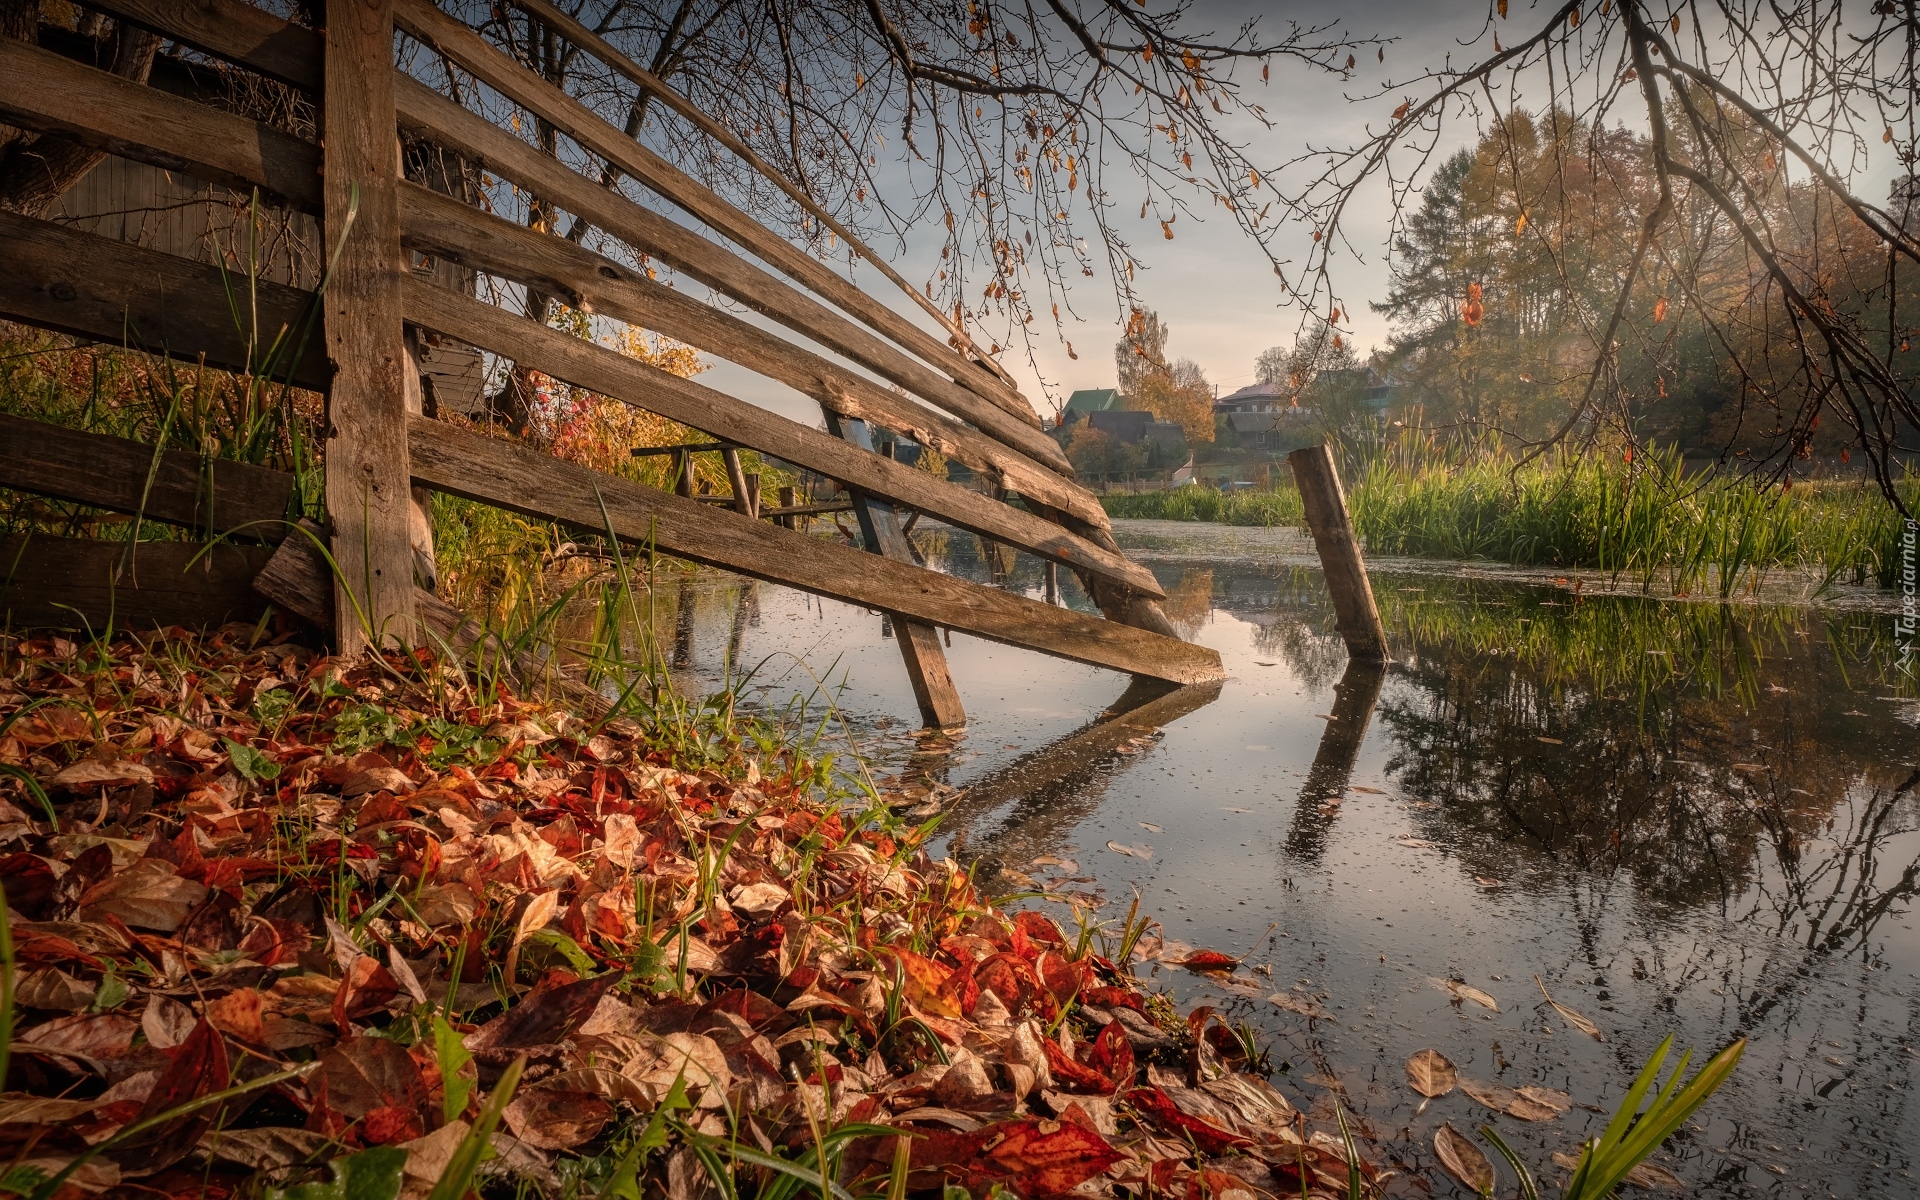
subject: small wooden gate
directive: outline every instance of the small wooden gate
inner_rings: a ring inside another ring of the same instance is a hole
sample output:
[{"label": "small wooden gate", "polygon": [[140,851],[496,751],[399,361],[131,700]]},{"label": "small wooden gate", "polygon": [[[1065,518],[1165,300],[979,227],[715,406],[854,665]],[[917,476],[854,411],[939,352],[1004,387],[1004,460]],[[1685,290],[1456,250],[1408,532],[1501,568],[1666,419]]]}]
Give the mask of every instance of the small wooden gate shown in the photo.
[{"label": "small wooden gate", "polygon": [[[320,145],[239,115],[131,82],[32,45],[0,40],[0,121],[56,133],[320,218],[331,275],[320,292],[260,283],[258,325],[296,327],[317,303],[322,333],[288,377],[327,396],[326,512],[335,567],[335,637],[342,650],[415,637],[424,602],[416,580],[426,488],[654,546],[665,553],[891,613],[927,723],[949,727],[965,720],[935,630],[943,627],[1146,678],[1182,685],[1220,678],[1218,654],[1180,640],[1160,610],[1155,577],[1117,549],[1105,515],[1006,375],[856,238],[817,213],[943,325],[946,341],[866,294],[424,0],[329,0],[324,32],[293,24],[236,0],[86,0],[92,7],[312,95],[324,130]],[[753,512],[722,510],[440,422],[421,411],[421,333],[469,345],[840,482],[852,496],[867,553],[803,534]],[[115,344],[137,329],[141,348],[233,369],[249,365],[218,268],[45,221],[0,213],[0,316]],[[144,484],[155,458],[118,444],[14,421],[0,423],[0,483],[215,530],[231,515],[272,509],[273,472],[222,469],[180,484],[166,516]],[[571,306],[668,335],[812,396],[828,416],[826,433],[513,313],[405,267],[410,255],[426,255],[565,298]],[[400,135],[455,153],[816,345],[818,352],[567,240],[520,226],[403,175]],[[753,256],[753,260],[634,202],[394,67],[396,27]],[[900,529],[900,510],[910,510],[1076,571],[1105,620],[916,567]],[[727,131],[544,0],[515,0],[550,28],[683,115],[806,202]],[[985,478],[988,495],[951,484],[874,451],[870,426],[918,441]],[[97,462],[76,479],[61,469],[77,457]]]}]

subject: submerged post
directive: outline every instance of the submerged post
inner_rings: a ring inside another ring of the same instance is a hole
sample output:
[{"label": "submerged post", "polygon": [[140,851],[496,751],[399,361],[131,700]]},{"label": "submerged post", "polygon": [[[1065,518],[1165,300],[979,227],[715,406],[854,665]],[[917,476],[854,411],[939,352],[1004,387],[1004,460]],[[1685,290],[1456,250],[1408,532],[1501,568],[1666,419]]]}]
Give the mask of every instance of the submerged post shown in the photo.
[{"label": "submerged post", "polygon": [[1293,451],[1288,458],[1302,497],[1306,520],[1313,536],[1335,610],[1337,626],[1353,658],[1383,662],[1387,657],[1386,637],[1351,522],[1331,448],[1325,444]]}]

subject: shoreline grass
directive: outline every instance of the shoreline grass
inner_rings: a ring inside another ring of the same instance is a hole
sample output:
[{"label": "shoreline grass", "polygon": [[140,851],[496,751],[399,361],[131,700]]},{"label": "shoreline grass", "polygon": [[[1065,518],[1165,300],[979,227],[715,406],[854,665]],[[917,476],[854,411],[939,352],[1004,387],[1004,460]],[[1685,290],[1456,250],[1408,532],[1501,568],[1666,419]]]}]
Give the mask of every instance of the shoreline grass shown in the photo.
[{"label": "shoreline grass", "polygon": [[[1899,559],[1900,517],[1878,492],[1864,483],[1816,482],[1781,488],[1722,473],[1685,474],[1677,453],[1653,451],[1632,461],[1606,456],[1554,454],[1521,468],[1497,452],[1461,462],[1401,454],[1377,457],[1352,474],[1348,500],[1356,531],[1369,554],[1503,562],[1520,567],[1594,568],[1650,589],[1658,582],[1682,597],[1697,592],[1729,596],[1768,569],[1816,571],[1825,587],[1838,583],[1891,587]],[[1297,491],[1285,484],[1269,492],[1222,493],[1195,487],[1101,498],[1111,517],[1196,521],[1245,526],[1301,525],[1304,520]],[[1920,506],[1920,477],[1909,475],[1900,485],[1908,506]]]}]

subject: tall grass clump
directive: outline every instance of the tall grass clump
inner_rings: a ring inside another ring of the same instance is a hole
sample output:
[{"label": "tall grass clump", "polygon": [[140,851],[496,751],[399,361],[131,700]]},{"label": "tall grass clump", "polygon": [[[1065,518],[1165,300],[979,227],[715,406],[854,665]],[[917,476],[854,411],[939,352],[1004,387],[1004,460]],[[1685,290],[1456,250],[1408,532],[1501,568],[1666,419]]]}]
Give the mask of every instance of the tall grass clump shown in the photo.
[{"label": "tall grass clump", "polygon": [[[1870,488],[1858,483],[1823,483],[1781,487],[1718,471],[1686,473],[1677,450],[1658,450],[1634,456],[1556,453],[1520,467],[1502,451],[1489,450],[1470,461],[1420,461],[1403,457],[1378,457],[1363,467],[1348,499],[1357,531],[1371,554],[1498,560],[1516,565],[1597,569],[1651,588],[1658,581],[1680,594],[1707,592],[1727,597],[1762,570],[1785,569],[1817,573],[1822,583],[1887,584],[1900,525],[1897,512]],[[1919,490],[1911,477],[1902,484],[1908,496]]]}]

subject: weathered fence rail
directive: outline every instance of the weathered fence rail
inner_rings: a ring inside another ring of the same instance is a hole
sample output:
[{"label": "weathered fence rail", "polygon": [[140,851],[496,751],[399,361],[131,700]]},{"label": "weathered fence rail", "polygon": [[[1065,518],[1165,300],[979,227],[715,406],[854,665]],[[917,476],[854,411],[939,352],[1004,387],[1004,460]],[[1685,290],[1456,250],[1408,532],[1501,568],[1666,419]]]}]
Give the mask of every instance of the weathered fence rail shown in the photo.
[{"label": "weathered fence rail", "polygon": [[[433,597],[420,487],[447,492],[893,614],[924,718],[937,726],[965,720],[936,629],[951,629],[1176,685],[1218,679],[1218,655],[1170,635],[1155,577],[1116,548],[1104,514],[1002,370],[973,354],[965,333],[916,295],[939,335],[864,292],[425,0],[330,0],[325,30],[303,28],[236,0],[88,0],[89,6],[315,96],[326,136],[319,145],[273,126],[126,80],[30,44],[0,40],[0,122],[59,135],[321,218],[331,276],[320,293],[258,282],[249,303],[262,331],[284,330],[302,353],[285,355],[277,375],[327,396],[326,513],[336,571],[330,605],[271,572],[263,591],[334,627],[339,644],[446,635],[459,618]],[[870,554],[801,533],[746,498],[739,471],[733,512],[600,473],[424,416],[412,328],[428,331],[835,480],[846,487]],[[258,369],[259,344],[235,319],[232,276],[213,266],[18,215],[0,214],[0,316],[231,370]],[[290,517],[291,476],[0,418],[0,484],[203,531],[258,533]],[[571,307],[679,339],[813,398],[828,418],[824,433],[405,270],[413,252],[563,298]],[[401,136],[455,154],[804,339],[804,345],[576,243],[499,217],[401,176]],[[914,566],[898,511],[919,513],[1078,572],[1106,620]],[[395,29],[733,244],[734,249],[631,200],[395,67]],[[763,171],[770,169],[712,119],[542,0],[525,0],[528,12]],[[33,539],[10,550],[49,607],[62,587],[44,564],[86,560],[87,587],[134,587],[100,552]],[[956,486],[874,452],[870,424],[923,443],[986,477],[989,495]],[[250,611],[232,589],[268,550],[227,548],[217,582],[208,555],[199,559],[199,600],[208,616]],[[152,569],[192,552],[147,549],[136,590],[151,592]],[[904,289],[900,276],[849,234],[849,243]],[[173,594],[147,608],[173,613],[196,602]]]}]

